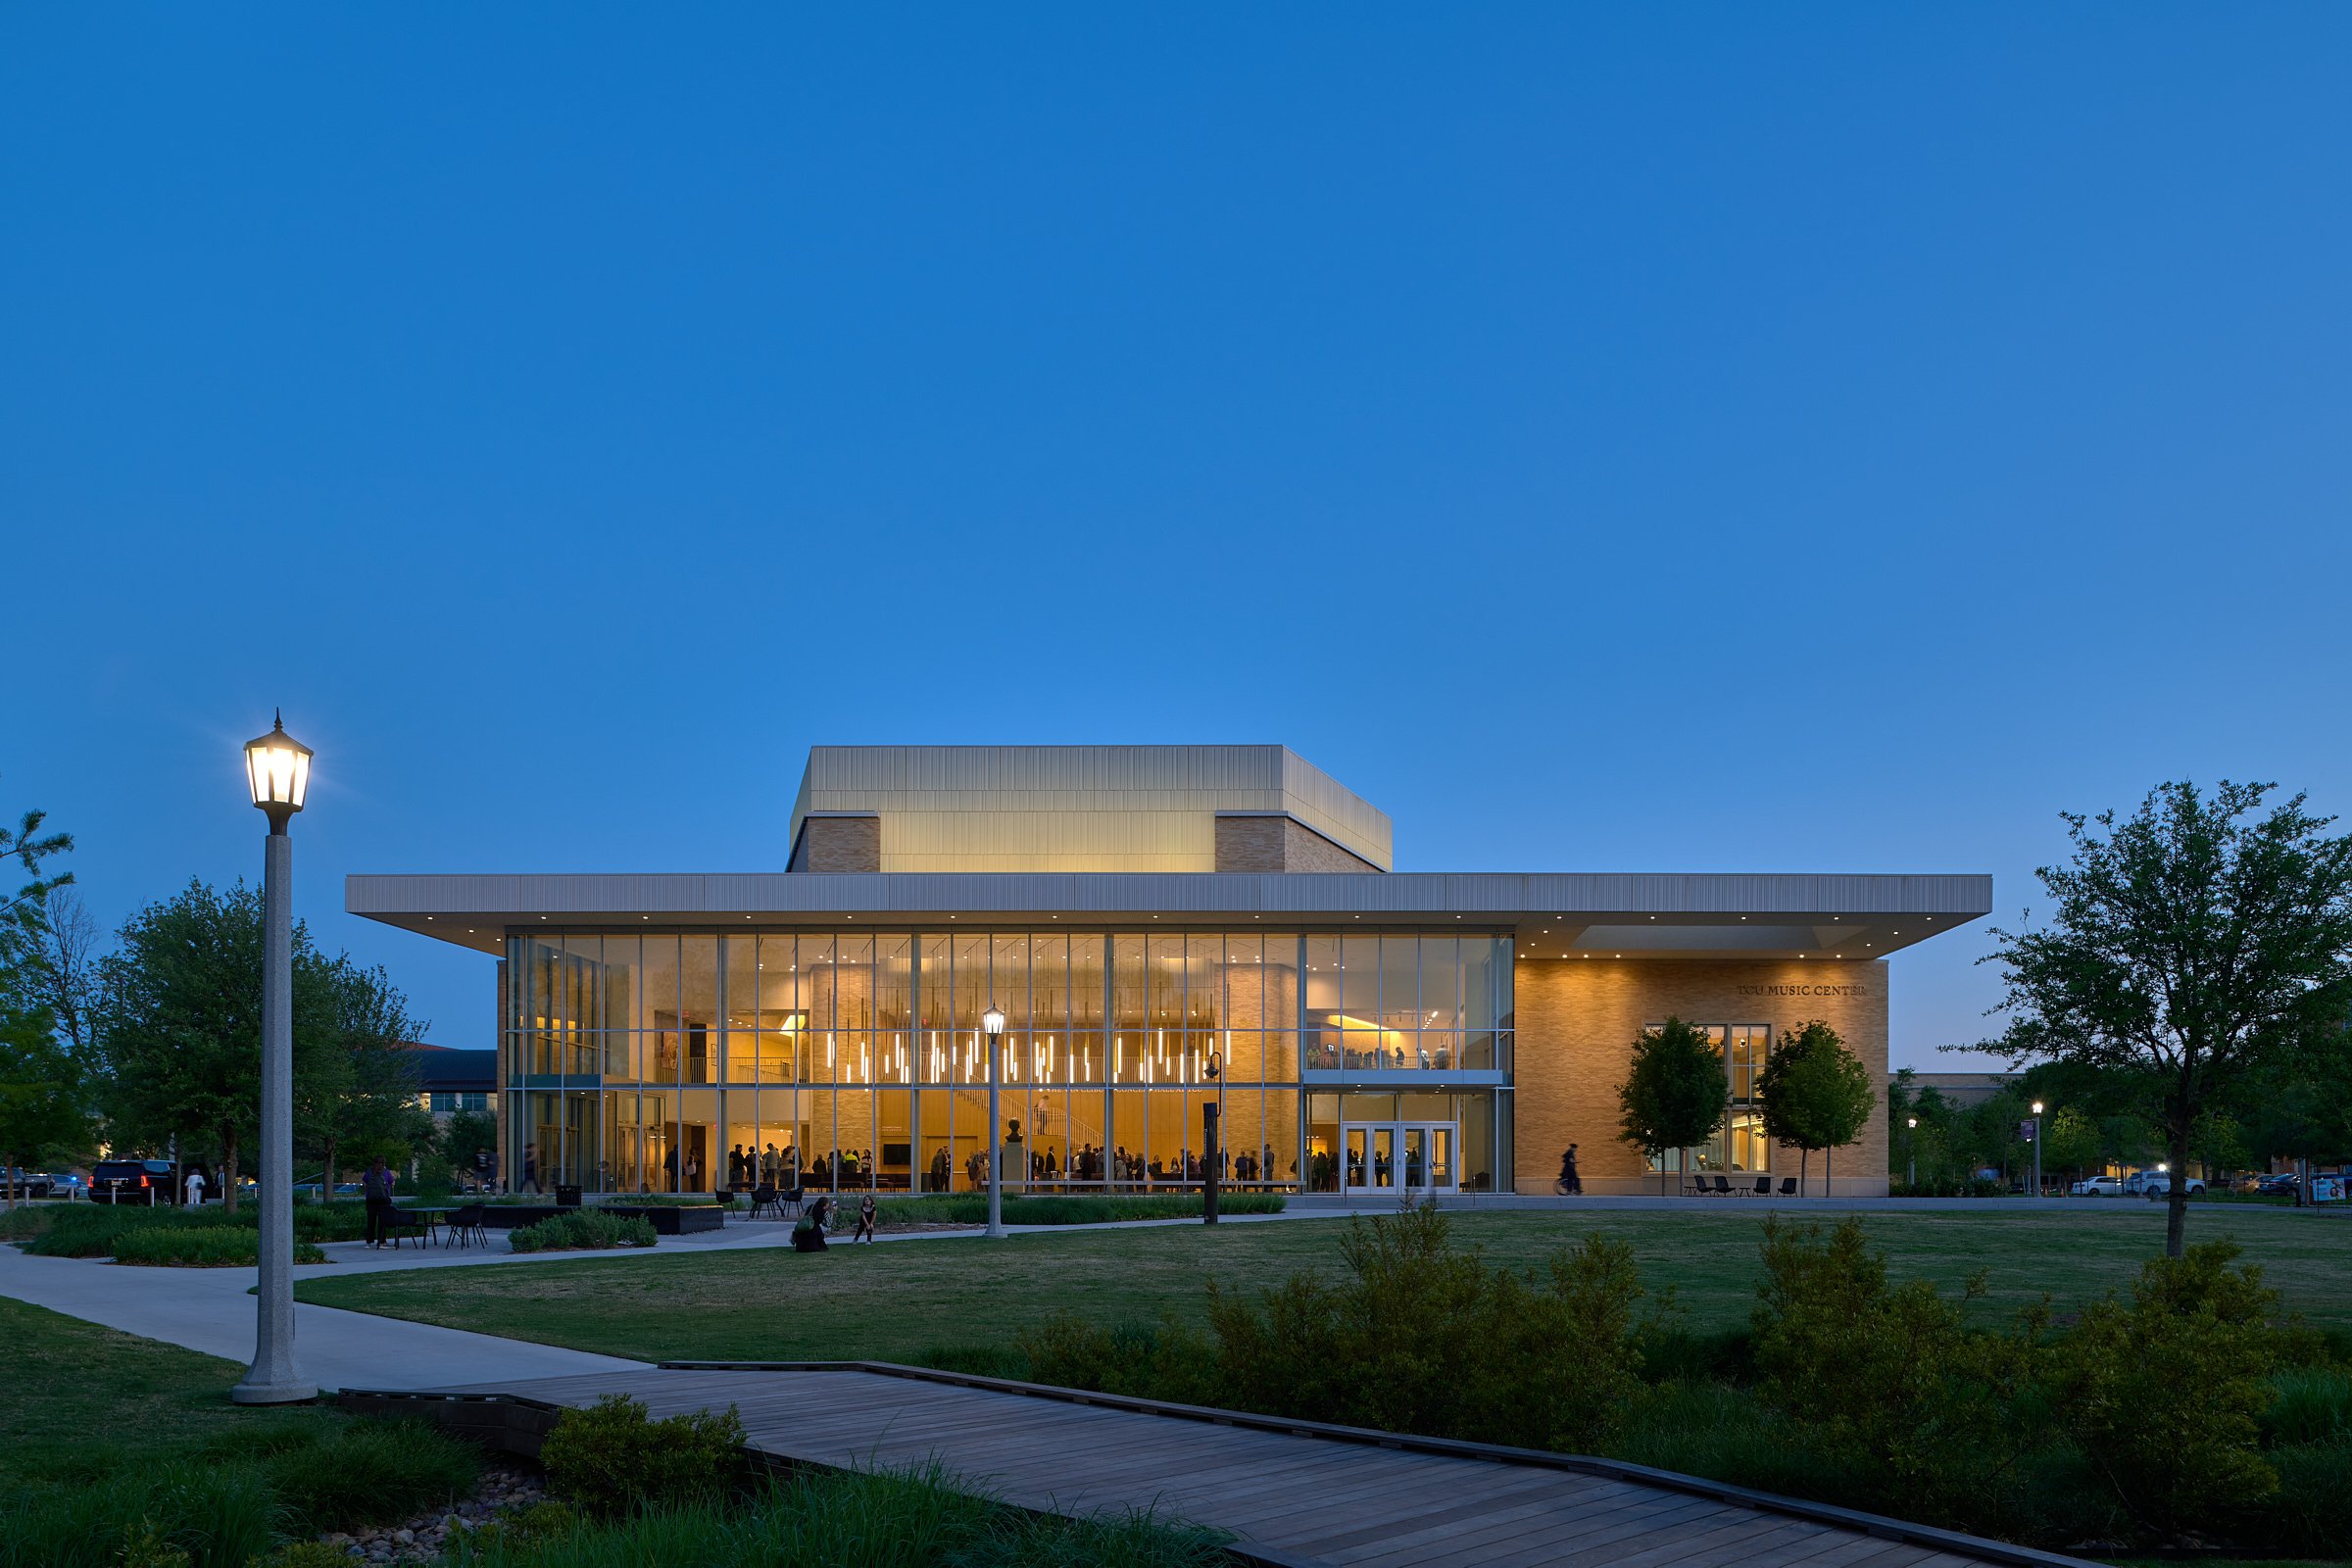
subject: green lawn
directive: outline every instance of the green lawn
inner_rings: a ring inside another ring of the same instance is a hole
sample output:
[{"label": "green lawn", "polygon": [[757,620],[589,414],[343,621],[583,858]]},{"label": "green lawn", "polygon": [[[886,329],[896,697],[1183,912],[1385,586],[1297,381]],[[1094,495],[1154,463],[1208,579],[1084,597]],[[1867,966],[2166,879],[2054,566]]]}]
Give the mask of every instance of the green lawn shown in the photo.
[{"label": "green lawn", "polygon": [[[1337,1272],[1343,1219],[1313,1218],[1207,1228],[1191,1226],[1023,1235],[993,1245],[975,1237],[913,1240],[801,1256],[786,1249],[412,1271],[300,1281],[296,1294],[306,1300],[637,1358],[908,1358],[1007,1349],[1027,1327],[1061,1307],[1106,1322],[1200,1312],[1204,1278],[1250,1286],[1271,1284],[1298,1270]],[[2088,1204],[2077,1211],[1888,1211],[1868,1215],[1867,1228],[1898,1278],[1924,1277],[1954,1289],[1975,1269],[1987,1270],[1992,1295],[1979,1309],[1988,1321],[2048,1293],[2061,1312],[2128,1282],[2163,1243],[2161,1208]],[[1694,1330],[1742,1324],[1754,1298],[1760,1215],[1731,1205],[1689,1212],[1455,1214],[1455,1236],[1500,1261],[1531,1264],[1561,1244],[1593,1229],[1632,1242],[1647,1284],[1672,1287]],[[2352,1330],[2352,1220],[2255,1209],[2196,1210],[2191,1240],[2233,1235],[2287,1299],[2317,1326]]]},{"label": "green lawn", "polygon": [[269,1409],[232,1406],[226,1393],[244,1371],[241,1365],[85,1322],[0,1297],[0,1343],[8,1347],[6,1396],[0,1398],[0,1506],[40,1493],[74,1491],[116,1472],[139,1470],[172,1458],[211,1460],[226,1452],[294,1447],[342,1431],[353,1419],[331,1408],[314,1406]]}]

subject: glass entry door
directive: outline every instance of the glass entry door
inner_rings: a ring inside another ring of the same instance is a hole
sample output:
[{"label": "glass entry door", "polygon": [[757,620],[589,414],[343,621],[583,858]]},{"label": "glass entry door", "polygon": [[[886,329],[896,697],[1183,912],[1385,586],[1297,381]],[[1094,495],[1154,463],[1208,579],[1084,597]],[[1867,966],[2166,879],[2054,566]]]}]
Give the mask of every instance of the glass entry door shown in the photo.
[{"label": "glass entry door", "polygon": [[1342,1192],[1352,1196],[1384,1196],[1422,1193],[1459,1192],[1459,1126],[1456,1122],[1344,1123],[1342,1134]]}]

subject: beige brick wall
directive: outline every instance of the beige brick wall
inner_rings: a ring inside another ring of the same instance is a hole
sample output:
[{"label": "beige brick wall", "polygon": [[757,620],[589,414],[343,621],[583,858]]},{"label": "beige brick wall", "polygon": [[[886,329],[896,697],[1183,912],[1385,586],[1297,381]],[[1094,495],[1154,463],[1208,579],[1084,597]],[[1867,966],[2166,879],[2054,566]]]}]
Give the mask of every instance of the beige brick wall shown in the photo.
[{"label": "beige brick wall", "polygon": [[1364,872],[1382,869],[1286,815],[1263,814],[1220,814],[1215,821],[1215,869],[1220,872]]},{"label": "beige brick wall", "polygon": [[881,826],[878,817],[812,816],[806,819],[791,869],[795,871],[843,873],[873,872],[881,870]]},{"label": "beige brick wall", "polygon": [[[1522,1193],[1548,1193],[1556,1177],[1561,1150],[1575,1141],[1587,1190],[1599,1193],[1656,1191],[1658,1178],[1646,1173],[1642,1153],[1619,1140],[1617,1089],[1628,1073],[1632,1043],[1642,1027],[1672,1015],[1699,1024],[1770,1024],[1775,1036],[1817,1017],[1829,1023],[1873,1075],[1881,1100],[1857,1143],[1831,1155],[1834,1190],[1840,1195],[1883,1195],[1886,1192],[1887,966],[1883,962],[1743,962],[1530,958],[1516,963],[1515,1176]],[[1799,1174],[1798,1151],[1776,1151],[1774,1176]],[[1807,1192],[1822,1192],[1823,1156],[1811,1156]]]}]

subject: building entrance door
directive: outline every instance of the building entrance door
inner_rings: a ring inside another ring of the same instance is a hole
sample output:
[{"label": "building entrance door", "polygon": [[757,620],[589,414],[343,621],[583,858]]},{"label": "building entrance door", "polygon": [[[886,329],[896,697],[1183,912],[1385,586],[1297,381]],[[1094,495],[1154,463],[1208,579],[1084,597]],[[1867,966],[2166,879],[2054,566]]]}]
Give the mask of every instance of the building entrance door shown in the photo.
[{"label": "building entrance door", "polygon": [[1342,1131],[1342,1192],[1352,1197],[1459,1192],[1459,1123],[1414,1121],[1408,1122],[1344,1124]]}]

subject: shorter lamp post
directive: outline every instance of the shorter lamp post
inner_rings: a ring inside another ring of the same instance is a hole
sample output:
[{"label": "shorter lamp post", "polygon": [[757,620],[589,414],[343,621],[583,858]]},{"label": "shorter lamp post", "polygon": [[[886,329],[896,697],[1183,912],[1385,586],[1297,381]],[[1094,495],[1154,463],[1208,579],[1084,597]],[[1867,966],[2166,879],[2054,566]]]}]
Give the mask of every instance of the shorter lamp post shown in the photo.
[{"label": "shorter lamp post", "polygon": [[2042,1196],[2042,1152],[2040,1140],[2040,1123],[2044,1110],[2044,1102],[2037,1101],[2032,1103],[2033,1125],[2034,1183],[2033,1196],[2038,1198]]},{"label": "shorter lamp post", "polygon": [[1907,1185],[1916,1188],[1915,1133],[1918,1123],[1917,1116],[1907,1116],[1906,1127]]},{"label": "shorter lamp post", "polygon": [[986,1236],[1003,1239],[1004,1233],[1002,1216],[1003,1130],[1000,1114],[1000,1048],[1006,1021],[1004,1013],[992,1004],[983,1015],[982,1028],[988,1052],[988,1102],[990,1136],[987,1175],[989,1196]]},{"label": "shorter lamp post", "polygon": [[[1219,1178],[1221,1162],[1219,1141],[1219,1102],[1213,1093],[1203,1101],[1204,1147],[1203,1152],[1203,1223],[1212,1226],[1219,1222]],[[1203,1078],[1213,1092],[1220,1075],[1220,1063],[1213,1047],[1203,1070]]]}]

